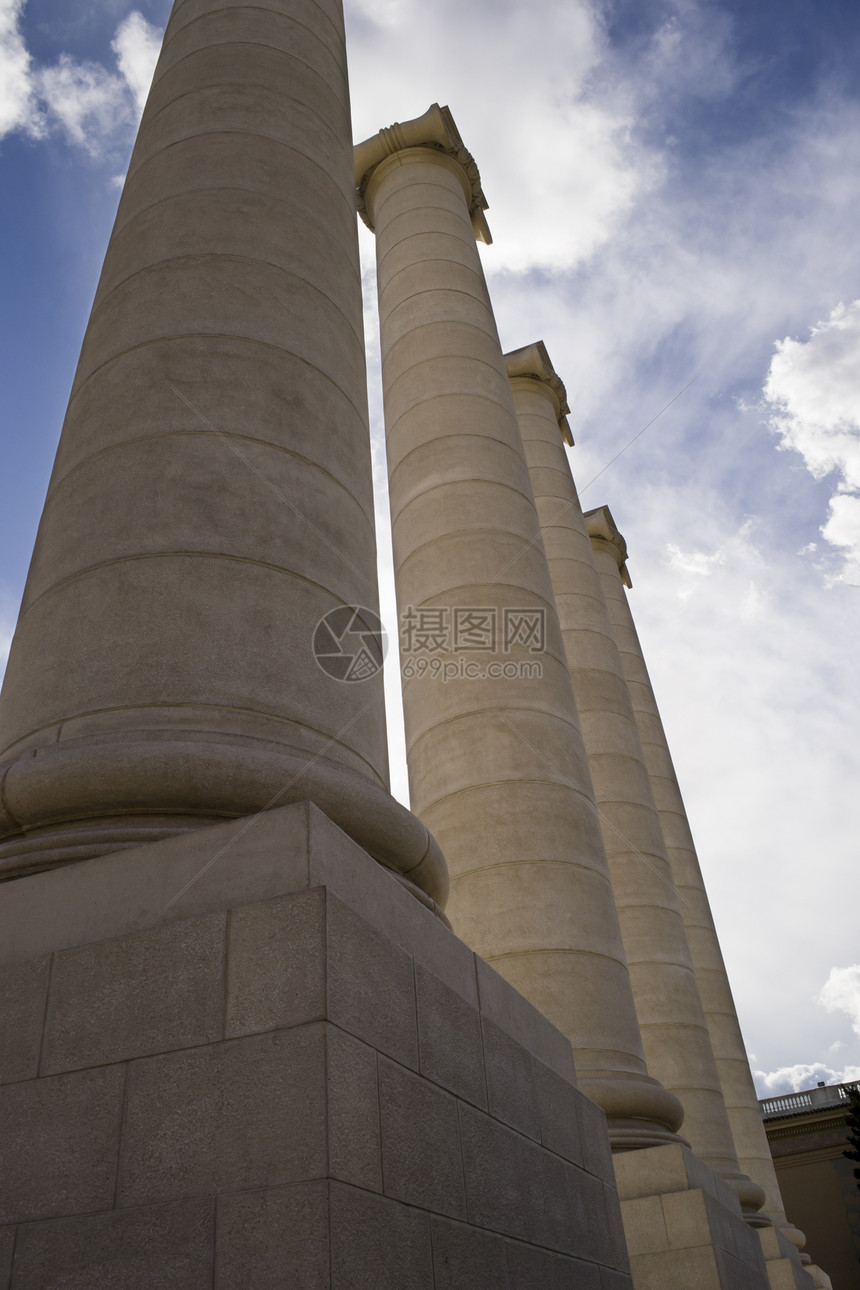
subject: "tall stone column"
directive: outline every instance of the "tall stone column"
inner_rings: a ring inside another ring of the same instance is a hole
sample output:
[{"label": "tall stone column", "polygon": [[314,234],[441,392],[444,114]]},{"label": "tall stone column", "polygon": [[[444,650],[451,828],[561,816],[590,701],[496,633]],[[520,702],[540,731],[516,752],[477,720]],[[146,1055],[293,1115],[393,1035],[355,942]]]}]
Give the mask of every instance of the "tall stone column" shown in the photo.
[{"label": "tall stone column", "polygon": [[[104,853],[303,798],[311,798],[376,857],[444,900],[445,864],[425,829],[389,795],[376,605],[375,547],[349,103],[341,2],[179,0],[170,19],[87,329],[0,700],[0,872],[9,877]],[[318,667],[311,644],[317,623],[333,610],[332,635],[316,652],[365,654],[370,679],[354,684],[336,679],[337,659]]]},{"label": "tall stone column", "polygon": [[561,1028],[574,1046],[581,1087],[605,1109],[616,1149],[672,1141],[682,1113],[678,1101],[647,1075],[594,801],[531,486],[475,235],[488,239],[479,176],[447,110],[434,105],[423,118],[387,129],[356,148],[356,170],[362,213],[376,233],[382,361],[396,581],[401,616],[436,632],[425,656],[405,655],[404,704],[412,806],[440,840],[452,872],[451,918],[460,935]]},{"label": "tall stone column", "polygon": [[685,1110],[684,1133],[697,1155],[729,1181],[745,1207],[759,1209],[765,1194],[740,1173],[707,1026],[633,710],[595,559],[563,443],[570,440],[565,390],[541,341],[505,356],[538,512],[595,795],[649,1073],[679,1097]]},{"label": "tall stone column", "polygon": [[640,735],[642,749],[664,835],[674,882],[681,897],[686,933],[707,1022],[740,1167],[766,1193],[761,1221],[771,1220],[800,1248],[806,1239],[786,1218],[732,995],[694,843],[653,690],[622,580],[625,576],[624,551],[607,507],[590,510],[585,517],[594,547],[607,604]]}]

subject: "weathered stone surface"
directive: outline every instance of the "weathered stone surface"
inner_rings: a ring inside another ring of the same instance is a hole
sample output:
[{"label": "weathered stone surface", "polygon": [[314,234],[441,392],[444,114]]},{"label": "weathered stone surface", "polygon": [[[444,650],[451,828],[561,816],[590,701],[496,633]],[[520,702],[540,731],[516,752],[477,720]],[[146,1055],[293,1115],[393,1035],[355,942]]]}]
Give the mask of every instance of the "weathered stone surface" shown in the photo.
[{"label": "weathered stone surface", "polygon": [[529,1052],[493,1023],[485,1019],[482,1024],[488,1095],[488,1110],[491,1115],[532,1138],[539,1139],[540,1127],[532,1056]]},{"label": "weathered stone surface", "polygon": [[457,1103],[451,1095],[385,1059],[379,1058],[379,1097],[384,1186],[386,1195],[413,1205],[455,1218],[466,1219],[466,1210]]},{"label": "weathered stone surface", "polygon": [[351,1036],[330,1026],[327,1031],[328,1127],[329,1167],[333,1178],[377,1192],[382,1192],[382,1152],[380,1140],[380,1115],[376,1052]]},{"label": "weathered stone surface", "polygon": [[508,1279],[506,1253],[507,1242],[502,1237],[461,1224],[434,1217],[432,1224],[433,1261],[435,1278],[433,1290],[499,1290],[509,1290],[512,1284]]},{"label": "weathered stone surface", "polygon": [[10,1284],[13,1253],[15,1241],[15,1228],[10,1226],[0,1228],[0,1286],[3,1290],[7,1290]]},{"label": "weathered stone surface", "polygon": [[468,1221],[483,1227],[525,1240],[529,1236],[528,1217],[523,1204],[524,1173],[522,1164],[521,1137],[513,1131],[477,1111],[460,1106],[460,1119]]},{"label": "weathered stone surface", "polygon": [[46,956],[18,964],[0,966],[0,1084],[33,1078],[37,1075],[44,1022],[46,997],[50,967],[50,957]]},{"label": "weathered stone surface", "polygon": [[333,1183],[331,1187],[331,1244],[332,1290],[405,1290],[434,1290],[433,1270],[429,1214],[394,1201]]},{"label": "weathered stone surface", "polygon": [[0,1177],[0,1223],[81,1213],[107,1208],[113,1204],[125,1069],[121,1066],[111,1066],[7,1086],[0,1090],[0,1137],[4,1162]]},{"label": "weathered stone surface", "polygon": [[[418,1047],[413,965],[410,957],[342,902],[330,896],[327,902],[328,947],[328,1007],[330,1020],[400,1063],[414,1070],[418,1069]],[[361,964],[361,971],[356,971],[356,964]]]},{"label": "weathered stone surface", "polygon": [[508,1241],[506,1245],[509,1281],[510,1286],[519,1290],[600,1290],[600,1270],[593,1265],[542,1250],[534,1246]]},{"label": "weathered stone surface", "polygon": [[69,950],[56,955],[51,980],[42,1071],[49,1074],[213,1042],[221,1037],[223,1025],[224,971],[226,917],[222,914],[172,924],[136,935]]},{"label": "weathered stone surface", "polygon": [[476,1007],[472,1006],[436,977],[416,964],[416,993],[421,1074],[442,1085],[459,1097],[483,1109],[487,1109],[487,1097],[480,1015]]},{"label": "weathered stone surface", "polygon": [[129,1070],[119,1187],[120,1204],[130,1206],[187,1196],[325,1177],[325,1041],[322,1025],[313,1025],[135,1062]]},{"label": "weathered stone surface", "polygon": [[303,1290],[329,1290],[329,1225],[328,1186],[325,1181],[221,1196],[218,1201],[215,1290],[236,1290],[240,1287],[251,1287],[255,1290],[281,1290],[294,1286]]},{"label": "weathered stone surface", "polygon": [[543,1145],[574,1164],[582,1164],[582,1148],[578,1118],[578,1103],[584,1099],[572,1083],[558,1075],[542,1062],[534,1061],[534,1083],[540,1128],[540,1139]]},{"label": "weathered stone surface", "polygon": [[15,1259],[14,1290],[117,1290],[208,1290],[212,1287],[215,1219],[215,1202],[209,1198],[200,1198],[176,1204],[26,1225],[19,1229]]},{"label": "weathered stone surface", "polygon": [[317,889],[243,907],[232,912],[229,923],[226,1032],[228,1038],[278,1028],[289,1027],[323,1019],[326,1008],[325,936],[325,892]]}]

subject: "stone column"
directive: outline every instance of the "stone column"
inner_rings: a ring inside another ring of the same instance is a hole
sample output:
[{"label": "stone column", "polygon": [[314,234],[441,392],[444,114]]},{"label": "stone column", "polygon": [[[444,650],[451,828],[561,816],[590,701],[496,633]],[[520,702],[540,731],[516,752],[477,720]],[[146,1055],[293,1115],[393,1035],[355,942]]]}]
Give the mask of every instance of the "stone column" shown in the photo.
[{"label": "stone column", "polygon": [[443,845],[452,875],[451,917],[457,932],[571,1038],[581,1087],[606,1110],[616,1149],[673,1141],[681,1113],[678,1102],[647,1075],[587,765],[527,468],[474,233],[488,239],[479,176],[447,110],[434,105],[423,118],[386,129],[355,149],[360,208],[376,234],[382,360],[396,580],[401,618],[427,631],[425,654],[404,653],[404,702],[412,805]]},{"label": "stone column", "polygon": [[685,1110],[684,1133],[697,1155],[729,1181],[745,1207],[759,1209],[765,1195],[740,1173],[702,1005],[690,957],[683,921],[627,686],[586,525],[563,444],[570,441],[565,390],[541,341],[505,356],[538,512],[593,785],[649,1072],[680,1099]]},{"label": "stone column", "polygon": [[[85,337],[0,701],[0,870],[9,877],[92,856],[310,797],[373,855],[444,900],[445,865],[425,829],[389,796],[377,619],[375,548],[349,103],[341,2],[179,0],[170,18]],[[362,652],[371,679],[355,684],[336,679],[337,659],[318,666],[312,645],[316,625],[333,610],[332,636],[316,653]]]},{"label": "stone column", "polygon": [[740,1167],[766,1194],[760,1221],[772,1220],[800,1248],[806,1239],[786,1219],[734,1003],[695,848],[661,720],[623,583],[626,576],[622,547],[607,507],[588,512],[585,517],[598,559],[607,604],[640,735],[643,752],[659,814],[675,885],[681,897],[686,933],[707,1022]]}]

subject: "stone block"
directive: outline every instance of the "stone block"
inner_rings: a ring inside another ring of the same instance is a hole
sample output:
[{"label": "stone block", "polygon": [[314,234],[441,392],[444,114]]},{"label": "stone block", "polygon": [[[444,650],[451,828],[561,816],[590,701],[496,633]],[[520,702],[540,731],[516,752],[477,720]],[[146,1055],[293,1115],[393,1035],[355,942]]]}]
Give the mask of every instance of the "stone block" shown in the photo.
[{"label": "stone block", "polygon": [[624,1266],[624,1253],[613,1250],[607,1215],[607,1198],[603,1182],[598,1178],[572,1165],[566,1165],[567,1191],[572,1216],[574,1249],[579,1257],[608,1266]]},{"label": "stone block", "polygon": [[535,1140],[540,1139],[540,1128],[533,1060],[530,1052],[492,1022],[484,1018],[482,1024],[489,1114]]},{"label": "stone block", "polygon": [[616,1182],[616,1173],[607,1130],[605,1113],[598,1105],[584,1095],[578,1092],[576,1101],[578,1127],[582,1151],[582,1164],[584,1168],[604,1181],[614,1186]]},{"label": "stone block", "polygon": [[92,1290],[103,1287],[113,1290],[212,1290],[215,1202],[210,1198],[199,1198],[177,1204],[24,1225],[19,1229],[15,1257],[14,1290]]},{"label": "stone block", "polygon": [[322,812],[311,806],[309,816],[309,836],[311,851],[310,875],[312,882],[326,885],[329,891],[356,911],[360,916],[420,962],[426,970],[445,984],[473,1007],[479,1007],[474,954],[439,918],[412,896],[392,874],[370,858],[365,851],[343,833]]},{"label": "stone block", "polygon": [[42,1040],[50,962],[50,955],[19,964],[10,964],[0,967],[0,1074],[0,1083],[19,1081],[36,1077]]},{"label": "stone block", "polygon": [[326,1008],[325,928],[325,891],[320,888],[241,907],[230,912],[228,941],[226,1033],[228,1038],[279,1028],[286,1028],[324,1019]]},{"label": "stone block", "polygon": [[216,1193],[321,1178],[326,1174],[325,1111],[325,1039],[323,1025],[312,1025],[134,1062],[129,1071],[120,1171],[119,1195],[121,1206],[139,1205],[203,1193]]},{"label": "stone block", "polygon": [[633,1290],[633,1284],[629,1274],[610,1269],[601,1268],[601,1290]]},{"label": "stone block", "polygon": [[468,1220],[475,1225],[522,1239],[528,1239],[528,1218],[523,1205],[524,1182],[521,1147],[522,1139],[513,1131],[477,1111],[460,1105],[460,1122]]},{"label": "stone block", "polygon": [[570,1201],[566,1184],[566,1167],[563,1160],[539,1146],[524,1140],[521,1144],[521,1153],[524,1184],[524,1200],[529,1216],[528,1237],[533,1244],[571,1254],[580,1252],[575,1247]]},{"label": "stone block", "polygon": [[506,1247],[508,1274],[508,1283],[512,1290],[601,1290],[599,1267],[518,1242],[508,1241]]},{"label": "stone block", "polygon": [[0,1138],[4,1161],[0,1177],[0,1223],[75,1214],[109,1208],[114,1200],[125,1068],[119,1065],[5,1086],[0,1091]]},{"label": "stone block", "polygon": [[50,1074],[213,1042],[222,1036],[226,915],[216,914],[200,919],[186,920],[141,933],[67,950],[54,956],[41,1072]]},{"label": "stone block", "polygon": [[713,1247],[700,1247],[683,1251],[664,1251],[641,1255],[631,1260],[631,1273],[636,1290],[748,1290],[742,1282],[736,1285],[730,1281],[722,1285]]},{"label": "stone block", "polygon": [[480,1016],[477,1010],[457,993],[417,963],[415,977],[418,1025],[420,1067],[422,1075],[443,1086],[459,1097],[486,1111],[487,1105],[486,1082]]},{"label": "stone block", "polygon": [[10,1226],[0,1228],[0,1290],[8,1290],[11,1281],[12,1261],[15,1242],[16,1229]]},{"label": "stone block", "polygon": [[540,1130],[540,1139],[544,1146],[572,1163],[579,1165],[583,1164],[577,1105],[582,1096],[570,1081],[560,1076],[542,1062],[533,1061],[534,1083]]},{"label": "stone block", "polygon": [[466,1219],[466,1211],[457,1103],[449,1094],[384,1058],[379,1058],[379,1099],[384,1188],[387,1196],[453,1218]]},{"label": "stone block", "polygon": [[434,1217],[432,1223],[433,1260],[435,1277],[434,1290],[488,1290],[516,1290],[508,1279],[506,1255],[506,1241],[501,1237],[465,1225]]},{"label": "stone block", "polygon": [[329,895],[327,902],[328,970],[328,1014],[331,1021],[401,1064],[418,1070],[418,1047],[413,964],[410,956],[338,899]]},{"label": "stone block", "polygon": [[328,1129],[329,1169],[333,1178],[377,1192],[382,1192],[382,1153],[380,1135],[379,1094],[377,1072],[377,1054],[370,1048],[342,1031],[329,1027],[327,1033]]},{"label": "stone block", "polygon": [[483,1015],[557,1073],[575,1083],[576,1077],[572,1051],[569,1041],[543,1015],[482,959],[475,957],[480,1005]]},{"label": "stone block", "polygon": [[281,1290],[294,1286],[303,1290],[330,1290],[329,1245],[329,1187],[324,1181],[222,1196],[218,1200],[215,1290],[235,1290],[239,1287],[251,1287],[255,1290]]},{"label": "stone block", "polygon": [[625,1202],[623,1209],[623,1221],[628,1253],[631,1258],[636,1255],[669,1249],[669,1240],[660,1196],[638,1198]]},{"label": "stone block", "polygon": [[332,1182],[331,1187],[331,1290],[392,1290],[434,1290],[434,1281],[429,1214],[394,1201]]}]

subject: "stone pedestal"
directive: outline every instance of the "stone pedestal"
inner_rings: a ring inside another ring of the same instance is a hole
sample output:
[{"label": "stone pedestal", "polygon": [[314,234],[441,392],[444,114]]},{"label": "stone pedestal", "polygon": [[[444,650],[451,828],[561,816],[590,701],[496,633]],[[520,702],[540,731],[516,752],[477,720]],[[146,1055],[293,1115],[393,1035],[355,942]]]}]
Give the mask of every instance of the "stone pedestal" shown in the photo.
[{"label": "stone pedestal", "polygon": [[769,1282],[769,1290],[814,1290],[819,1287],[830,1287],[830,1280],[817,1268],[813,1270],[811,1266],[804,1267],[796,1247],[780,1229],[774,1226],[760,1230],[758,1234],[765,1258]]},{"label": "stone pedestal", "polygon": [[0,990],[12,1020],[1,1051],[0,1287],[4,1289],[218,1290],[337,1287],[341,1290],[521,1290],[575,1285],[590,1290],[631,1290],[604,1115],[575,1086],[571,1046],[558,1031],[397,881],[312,805],[298,805],[8,883],[0,894]]},{"label": "stone pedestal", "polygon": [[734,1190],[685,1146],[667,1145],[614,1157],[634,1290],[744,1290],[770,1290],[763,1251],[757,1233],[745,1222]]}]

